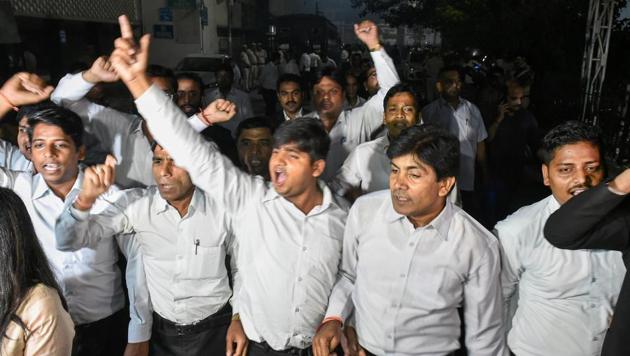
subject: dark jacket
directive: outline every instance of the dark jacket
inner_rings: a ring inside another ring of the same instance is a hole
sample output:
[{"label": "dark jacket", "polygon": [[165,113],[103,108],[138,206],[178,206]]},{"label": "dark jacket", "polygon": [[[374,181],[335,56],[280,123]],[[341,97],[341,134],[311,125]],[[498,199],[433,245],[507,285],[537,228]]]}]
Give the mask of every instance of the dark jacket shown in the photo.
[{"label": "dark jacket", "polygon": [[[559,248],[575,250],[580,249],[601,249],[621,251],[627,270],[630,266],[630,198],[612,193],[604,183],[599,186],[588,190],[570,199],[551,215],[547,221],[544,230],[545,237],[550,243]],[[602,356],[630,356],[630,279],[626,273],[615,309],[614,315],[603,345]]]}]

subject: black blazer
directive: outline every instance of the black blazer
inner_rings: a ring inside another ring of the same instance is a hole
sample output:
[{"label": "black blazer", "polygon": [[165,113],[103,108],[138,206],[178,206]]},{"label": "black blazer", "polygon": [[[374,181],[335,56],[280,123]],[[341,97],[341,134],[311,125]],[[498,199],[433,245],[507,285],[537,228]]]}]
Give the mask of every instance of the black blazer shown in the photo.
[{"label": "black blazer", "polygon": [[[559,248],[575,250],[580,249],[601,249],[622,251],[625,268],[630,269],[630,199],[610,192],[606,184],[602,184],[590,189],[569,200],[550,216],[546,223],[544,230],[545,237],[550,243]],[[614,315],[603,345],[602,356],[630,356],[630,278],[626,272],[615,310]]]}]

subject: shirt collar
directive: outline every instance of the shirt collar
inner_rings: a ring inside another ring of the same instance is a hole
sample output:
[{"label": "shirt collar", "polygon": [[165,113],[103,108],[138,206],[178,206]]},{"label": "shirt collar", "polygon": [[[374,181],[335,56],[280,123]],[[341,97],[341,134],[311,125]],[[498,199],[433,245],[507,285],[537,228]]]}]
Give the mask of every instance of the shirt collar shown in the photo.
[{"label": "shirt collar", "polygon": [[[207,208],[206,205],[205,193],[196,187],[194,189],[193,196],[189,205],[187,216],[197,212],[201,214],[205,214]],[[152,209],[154,214],[157,215],[164,213],[170,209],[175,209],[159,194],[159,189],[155,185],[154,200],[154,204],[152,204]]]},{"label": "shirt collar", "polygon": [[[318,185],[322,191],[323,195],[322,204],[314,208],[309,214],[311,214],[314,212],[321,212],[327,209],[330,205],[334,203],[334,200],[331,192],[327,185],[321,180],[318,180]],[[269,188],[266,193],[262,200],[263,204],[264,203],[277,199],[283,199],[283,197],[279,195],[271,183],[267,183],[269,184]]]},{"label": "shirt collar", "polygon": [[[288,115],[286,111],[283,108],[283,113],[285,121],[288,121],[292,119],[288,116]],[[303,116],[303,110],[301,107],[296,117],[297,118],[299,118]]]},{"label": "shirt collar", "polygon": [[[447,198],[445,206],[437,217],[436,217],[424,227],[416,228],[416,230],[421,229],[426,229],[429,227],[434,227],[443,241],[448,241],[448,234],[453,216],[455,212],[451,202]],[[385,222],[392,223],[403,219],[412,224],[408,221],[406,216],[402,215],[395,211],[390,197],[388,200],[388,204],[385,213]]]},{"label": "shirt collar", "polygon": [[[39,199],[43,197],[49,193],[54,194],[40,173],[38,173],[33,176],[33,181],[34,189],[32,195],[33,200]],[[83,177],[83,168],[84,167],[80,166],[78,176],[69,192],[65,198],[72,198],[74,190],[79,191],[82,183]]]},{"label": "shirt collar", "polygon": [[457,108],[453,108],[444,98],[440,96],[438,99],[439,102],[442,107],[446,106],[447,107],[453,110],[456,110],[463,106],[465,103],[463,98],[461,97],[459,97],[459,106],[458,104]]}]

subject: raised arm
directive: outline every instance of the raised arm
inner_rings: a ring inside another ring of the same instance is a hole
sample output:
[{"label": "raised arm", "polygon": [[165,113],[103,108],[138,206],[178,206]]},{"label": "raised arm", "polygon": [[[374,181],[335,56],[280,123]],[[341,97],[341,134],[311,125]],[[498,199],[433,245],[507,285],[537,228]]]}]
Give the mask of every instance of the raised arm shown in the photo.
[{"label": "raised arm", "polygon": [[20,72],[15,74],[4,83],[0,89],[0,118],[4,117],[10,110],[17,110],[17,107],[24,105],[37,103],[46,100],[50,95],[54,88],[46,84],[42,78],[33,73]]},{"label": "raised arm", "polygon": [[[254,194],[265,189],[264,182],[248,175],[237,168],[225,157],[221,155],[215,144],[206,141],[186,123],[185,117],[181,110],[157,88],[151,86],[146,74],[149,45],[149,35],[142,36],[139,48],[133,39],[130,25],[125,15],[120,17],[122,36],[115,41],[115,49],[111,57],[112,64],[134,97],[139,111],[146,120],[149,127],[157,142],[169,152],[178,166],[185,168],[189,173],[194,184],[223,203],[225,207],[232,211],[237,211],[239,207]],[[230,120],[236,113],[236,108],[231,102],[220,99],[213,102],[200,114],[210,125]]]},{"label": "raised arm", "polygon": [[[350,112],[350,120],[357,121],[362,124],[361,136],[368,137],[382,125],[384,108],[383,103],[385,96],[389,89],[400,82],[400,79],[393,62],[380,43],[378,27],[372,21],[367,20],[355,25],[355,34],[368,48],[375,67],[379,85],[379,91],[360,107],[355,109]],[[368,140],[365,138],[360,138],[360,143]]]}]

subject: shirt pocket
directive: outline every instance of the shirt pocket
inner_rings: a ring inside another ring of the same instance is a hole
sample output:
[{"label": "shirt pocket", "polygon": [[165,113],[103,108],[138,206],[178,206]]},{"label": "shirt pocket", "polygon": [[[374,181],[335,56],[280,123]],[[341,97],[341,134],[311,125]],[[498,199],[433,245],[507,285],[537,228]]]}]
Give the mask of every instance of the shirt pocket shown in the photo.
[{"label": "shirt pocket", "polygon": [[224,277],[226,274],[225,259],[225,250],[223,245],[217,246],[212,246],[204,245],[202,241],[193,245],[193,249],[192,253],[188,255],[188,260],[183,262],[186,264],[184,279],[218,279]]}]

